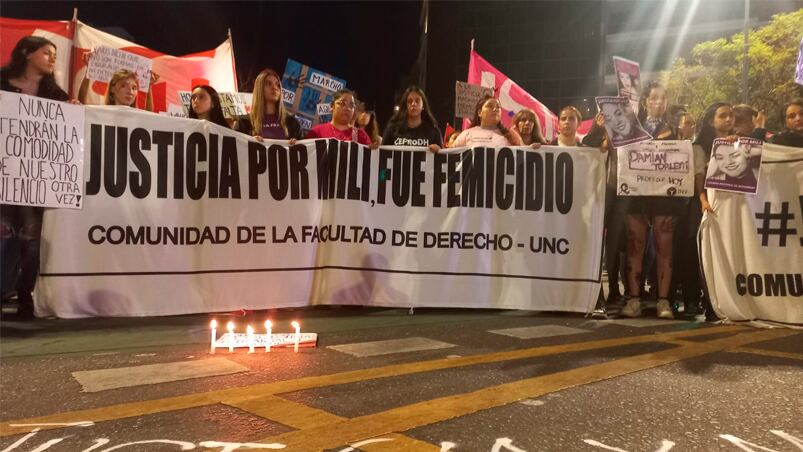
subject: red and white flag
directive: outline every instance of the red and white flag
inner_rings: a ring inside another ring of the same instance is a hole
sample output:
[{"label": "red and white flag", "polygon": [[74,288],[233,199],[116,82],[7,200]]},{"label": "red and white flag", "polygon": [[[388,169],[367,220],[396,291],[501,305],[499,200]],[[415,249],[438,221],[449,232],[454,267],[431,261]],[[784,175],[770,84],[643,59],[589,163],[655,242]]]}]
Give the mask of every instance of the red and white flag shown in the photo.
[{"label": "red and white flag", "polygon": [[[181,111],[183,106],[178,91],[189,91],[194,86],[200,84],[208,84],[220,92],[237,92],[235,64],[231,40],[229,37],[215,49],[179,57],[166,55],[88,26],[78,21],[76,30],[73,56],[72,92],[77,93],[87,69],[82,57],[94,48],[103,46],[122,50],[152,59],[153,63],[152,70],[161,77],[151,88],[154,112]],[[87,103],[100,105],[107,88],[107,82],[91,81]],[[140,92],[137,101],[138,106],[144,107],[147,93]]]},{"label": "red and white flag", "polygon": [[[549,141],[553,140],[557,135],[558,129],[558,117],[544,105],[519,86],[512,80],[491,65],[475,51],[471,49],[467,82],[472,84],[481,85],[485,87],[494,89],[494,96],[499,99],[503,111],[502,118],[503,125],[511,126],[512,117],[515,113],[524,108],[531,108],[538,117],[544,138]],[[470,127],[468,120],[464,120],[464,129]]]},{"label": "red and white flag", "polygon": [[54,73],[57,83],[63,90],[68,91],[69,83],[69,66],[73,43],[73,35],[72,22],[64,21],[24,20],[0,17],[0,65],[4,66],[10,62],[11,54],[18,41],[27,36],[39,36],[50,40],[56,45],[57,49],[56,67]]}]

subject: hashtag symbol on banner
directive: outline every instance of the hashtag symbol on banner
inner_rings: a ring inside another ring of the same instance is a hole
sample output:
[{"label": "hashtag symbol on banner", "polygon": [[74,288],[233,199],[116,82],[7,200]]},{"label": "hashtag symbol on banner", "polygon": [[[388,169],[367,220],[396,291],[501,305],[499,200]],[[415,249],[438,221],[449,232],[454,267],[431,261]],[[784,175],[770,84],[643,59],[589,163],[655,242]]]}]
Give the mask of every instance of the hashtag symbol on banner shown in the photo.
[{"label": "hashtag symbol on banner", "polygon": [[[779,246],[786,246],[787,236],[796,234],[797,230],[788,226],[789,220],[794,220],[794,215],[789,212],[789,202],[781,202],[781,213],[772,213],[770,202],[764,202],[764,211],[755,213],[755,218],[762,221],[761,227],[757,228],[757,233],[761,236],[762,246],[768,246],[769,238],[772,235],[777,235],[779,238]],[[771,227],[775,221],[780,222],[776,228]]]}]

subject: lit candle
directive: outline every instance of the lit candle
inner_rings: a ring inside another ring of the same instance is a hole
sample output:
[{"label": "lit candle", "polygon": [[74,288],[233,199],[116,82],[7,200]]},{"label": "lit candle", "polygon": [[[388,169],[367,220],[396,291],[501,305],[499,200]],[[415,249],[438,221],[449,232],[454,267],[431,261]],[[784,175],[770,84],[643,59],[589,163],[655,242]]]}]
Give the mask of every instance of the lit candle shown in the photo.
[{"label": "lit candle", "polygon": [[290,323],[295,329],[295,331],[294,352],[298,352],[300,339],[300,326],[298,322],[294,321]]},{"label": "lit candle", "polygon": [[265,348],[265,352],[270,352],[272,343],[272,323],[270,320],[266,320],[264,324],[267,331],[267,342]]},{"label": "lit candle", "polygon": [[249,325],[247,327],[247,335],[249,351],[248,353],[254,353],[254,334],[253,336],[254,331],[252,327]]},{"label": "lit candle", "polygon": [[213,319],[210,323],[211,333],[211,338],[210,353],[213,354],[215,353],[216,343],[216,330],[217,324],[216,320]]},{"label": "lit candle", "polygon": [[229,353],[233,352],[234,346],[234,336],[233,332],[234,328],[234,323],[230,321],[230,322],[227,323],[227,329],[229,333]]}]

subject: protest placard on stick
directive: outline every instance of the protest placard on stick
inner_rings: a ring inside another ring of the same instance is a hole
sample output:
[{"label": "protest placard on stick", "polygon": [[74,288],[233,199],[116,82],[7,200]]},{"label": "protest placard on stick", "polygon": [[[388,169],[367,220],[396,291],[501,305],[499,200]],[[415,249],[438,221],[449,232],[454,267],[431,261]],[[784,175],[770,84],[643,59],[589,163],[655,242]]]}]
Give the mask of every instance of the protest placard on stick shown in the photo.
[{"label": "protest placard on stick", "polygon": [[456,95],[455,100],[455,117],[471,119],[474,114],[474,109],[477,103],[485,95],[493,95],[493,89],[460,81],[456,81],[455,90]]},{"label": "protest placard on stick", "polygon": [[0,140],[5,146],[0,158],[0,203],[18,205],[80,209],[82,205],[83,185],[84,107],[22,94],[3,91],[0,95]]}]

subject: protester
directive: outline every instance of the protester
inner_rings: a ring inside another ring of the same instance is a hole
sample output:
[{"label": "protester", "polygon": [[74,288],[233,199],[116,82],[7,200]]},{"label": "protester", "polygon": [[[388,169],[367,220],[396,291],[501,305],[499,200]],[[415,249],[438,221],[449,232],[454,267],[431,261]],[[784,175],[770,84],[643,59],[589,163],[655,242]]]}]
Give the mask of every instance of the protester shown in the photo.
[{"label": "protester", "polygon": [[[454,147],[488,146],[488,147],[517,146],[522,145],[521,137],[517,132],[504,126],[501,121],[501,105],[499,100],[490,95],[485,95],[475,106],[474,116],[471,122],[473,126],[463,131],[454,142]],[[530,146],[536,149],[540,147],[540,143],[534,143]]]},{"label": "protester", "polygon": [[[703,187],[714,139],[719,138],[725,138],[736,139],[733,133],[734,118],[731,104],[718,102],[709,106],[699,122],[700,130],[693,145],[695,173],[695,196],[691,200],[687,214],[688,224],[683,230],[687,243],[696,243],[696,235],[704,212],[713,212]],[[679,256],[678,267],[681,273],[678,280],[682,283],[685,308],[685,315],[690,316],[704,312],[706,320],[713,321],[718,320],[709,300],[702,290],[702,283],[698,271],[700,267],[699,256],[695,247],[691,247],[687,245]]]},{"label": "protester", "polygon": [[512,121],[513,126],[511,128],[517,132],[521,137],[523,145],[531,145],[535,143],[548,144],[542,134],[540,122],[534,111],[528,108],[524,108],[516,113],[513,118]]},{"label": "protester", "polygon": [[745,104],[741,104],[733,107],[734,121],[734,134],[740,137],[750,137],[765,140],[767,131],[765,127],[766,117],[763,112],[759,112],[749,105]]},{"label": "protester", "polygon": [[670,139],[674,139],[673,133],[667,115],[667,110],[668,102],[665,88],[659,82],[651,81],[647,83],[641,99],[641,107],[639,110],[639,118],[645,130],[650,134],[653,139],[663,140]]},{"label": "protester", "polygon": [[[11,205],[2,204],[0,208],[0,293],[3,301],[12,299],[16,290],[19,305],[17,315],[22,318],[32,318],[34,311],[32,293],[38,277],[43,208],[39,207]],[[28,36],[19,40],[12,51],[10,62],[0,70],[0,90],[18,93],[60,101],[68,101],[68,94],[58,86],[53,75],[57,53],[55,44],[45,38],[34,36]]]},{"label": "protester", "polygon": [[277,72],[267,67],[259,73],[254,82],[251,111],[249,115],[240,117],[235,127],[236,131],[251,135],[260,142],[264,139],[285,140],[290,140],[291,144],[303,137],[302,129],[297,119],[285,109],[281,96],[282,90],[280,78]]},{"label": "protester", "polygon": [[[559,131],[558,135],[550,144],[555,146],[570,147],[582,146],[583,144],[577,137],[577,129],[582,121],[582,115],[576,107],[572,106],[566,106],[559,112]],[[602,151],[606,153],[606,148],[598,146]],[[598,134],[605,130],[597,130]],[[598,115],[597,120],[603,117]],[[601,123],[598,127],[602,127]]]},{"label": "protester", "polygon": [[224,127],[229,128],[230,126],[223,113],[218,92],[210,86],[206,85],[199,85],[194,87],[191,93],[191,103],[188,116],[193,119],[199,119],[206,120]]},{"label": "protester", "polygon": [[[608,274],[608,297],[605,303],[610,306],[619,304],[626,301],[619,289],[620,272],[626,268],[624,259],[620,259],[620,254],[626,259],[626,254],[620,253],[620,249],[626,242],[626,236],[625,221],[631,198],[617,196],[617,152],[612,148],[604,123],[604,116],[601,112],[596,115],[590,131],[583,138],[581,144],[585,146],[597,147],[603,152],[607,152],[606,198],[604,220],[606,233],[605,238],[605,267]],[[561,112],[561,119],[566,115],[570,117],[575,116],[567,106]],[[626,294],[628,292],[628,281],[625,273],[622,277]]]},{"label": "protester", "polygon": [[382,137],[379,133],[380,127],[374,110],[367,110],[364,102],[359,102],[358,104],[355,125],[356,127],[365,131],[371,139],[372,143],[382,143]]},{"label": "protester", "polygon": [[349,125],[354,114],[355,109],[356,97],[353,91],[346,89],[342,89],[334,93],[331,105],[332,109],[332,118],[330,122],[317,125],[310,130],[306,137],[311,139],[320,138],[332,138],[344,141],[353,141],[368,146],[374,149],[379,148],[379,143],[373,143],[367,133],[363,130]]},{"label": "protester", "polygon": [[384,133],[382,144],[400,146],[427,146],[431,152],[437,152],[443,147],[442,136],[435,119],[430,109],[430,104],[423,90],[416,86],[411,86],[403,92],[399,101],[399,107],[389,121]]},{"label": "protester", "polygon": [[[669,295],[672,273],[672,248],[674,228],[674,217],[683,213],[686,206],[685,199],[654,196],[639,196],[631,200],[626,221],[628,238],[628,277],[629,297],[625,306],[622,310],[622,314],[629,317],[637,317],[641,315],[640,291],[642,284],[644,254],[648,232],[648,227],[652,227],[657,257],[656,262],[657,272],[658,302],[656,308],[658,318],[672,319],[674,317],[669,299]],[[656,82],[649,82],[645,88],[642,98],[646,130],[655,139],[672,139],[672,132],[665,118],[667,105],[665,88]]]},{"label": "protester", "polygon": [[803,98],[797,98],[784,105],[781,111],[781,119],[784,124],[785,129],[780,133],[773,137],[772,143],[776,144],[794,147],[803,147]]},{"label": "protester", "polygon": [[460,130],[453,130],[455,131],[451,132],[447,138],[445,145],[446,148],[451,148],[455,147],[454,144],[456,140],[462,131]]},{"label": "protester", "polygon": [[[104,96],[104,105],[119,105],[137,108],[137,95],[139,91],[139,83],[137,74],[125,69],[120,69],[112,74],[112,76],[108,83],[106,92]],[[153,107],[152,86],[161,78],[155,72],[151,71],[150,76],[150,83],[146,98],[145,110],[149,111],[153,111]],[[85,105],[87,101],[90,81],[85,74],[79,89],[78,100]],[[84,55],[84,60],[87,65],[87,69],[92,56],[92,52]]]}]

